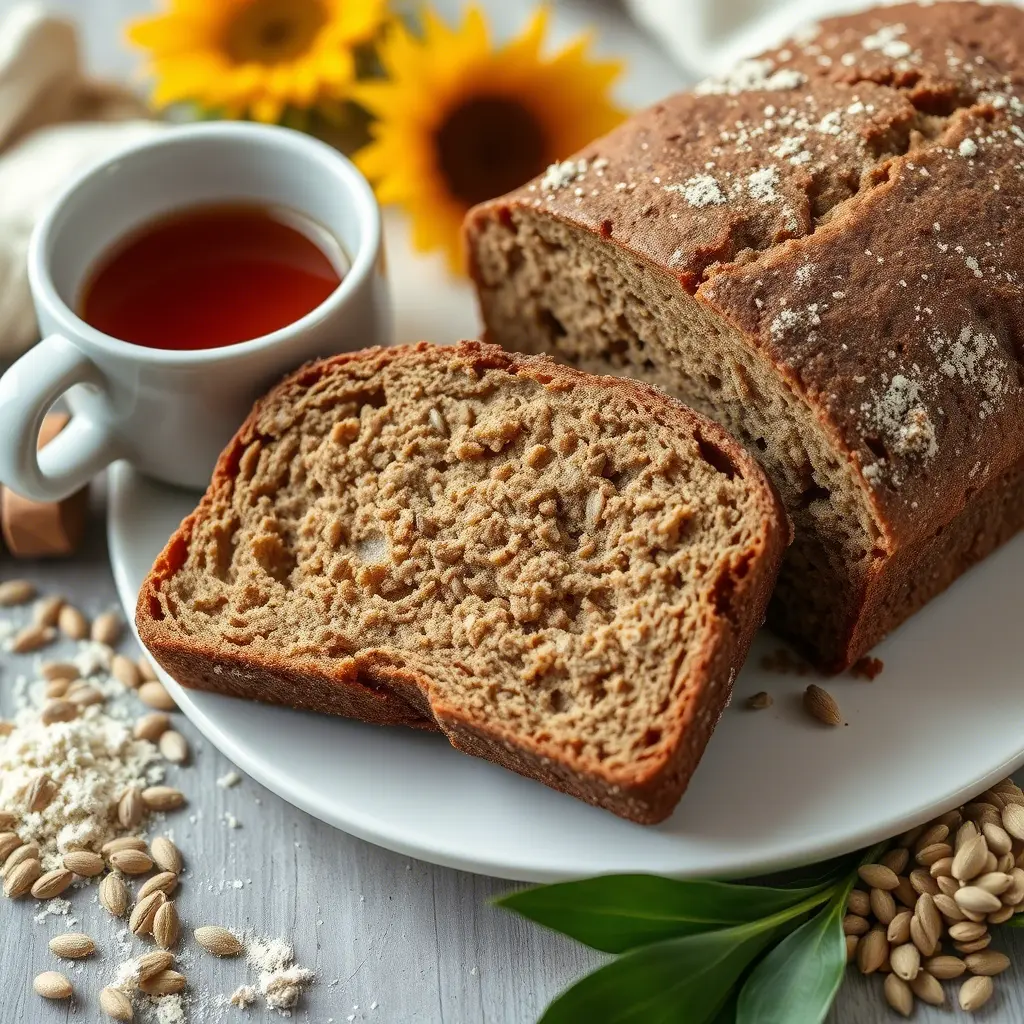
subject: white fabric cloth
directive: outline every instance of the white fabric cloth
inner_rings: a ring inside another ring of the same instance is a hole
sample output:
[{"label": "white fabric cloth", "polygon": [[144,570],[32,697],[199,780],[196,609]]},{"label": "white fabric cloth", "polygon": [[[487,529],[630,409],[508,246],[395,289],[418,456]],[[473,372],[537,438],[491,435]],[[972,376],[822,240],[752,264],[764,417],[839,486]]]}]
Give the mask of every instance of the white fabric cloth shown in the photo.
[{"label": "white fabric cloth", "polygon": [[166,129],[161,123],[146,119],[146,106],[124,86],[90,80],[82,71],[76,30],[68,21],[47,15],[36,3],[14,7],[0,22],[0,362],[12,359],[37,341],[38,333],[27,282],[26,261],[28,241],[34,224],[53,196],[82,169],[136,139]]}]

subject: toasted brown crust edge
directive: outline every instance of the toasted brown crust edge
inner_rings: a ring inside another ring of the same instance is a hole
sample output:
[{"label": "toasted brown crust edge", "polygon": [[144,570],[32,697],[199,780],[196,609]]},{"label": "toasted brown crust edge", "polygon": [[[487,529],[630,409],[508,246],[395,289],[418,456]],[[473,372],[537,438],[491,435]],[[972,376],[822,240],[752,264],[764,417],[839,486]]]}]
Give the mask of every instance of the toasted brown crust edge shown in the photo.
[{"label": "toasted brown crust edge", "polygon": [[[135,618],[141,641],[161,666],[186,687],[353,718],[375,724],[442,730],[455,748],[488,760],[633,821],[650,825],[666,818],[677,804],[730,697],[733,680],[762,621],[792,531],[780,500],[764,471],[722,428],[658,390],[629,379],[591,376],[543,357],[517,355],[482,342],[463,342],[450,349],[424,343],[348,353],[300,368],[259,401],[218,460],[209,488],[195,511],[184,520],[156,560],[140,591]],[[757,493],[762,524],[753,546],[739,563],[727,569],[728,614],[714,614],[715,628],[706,629],[680,715],[661,750],[641,768],[612,775],[598,763],[570,765],[554,745],[508,735],[470,720],[461,710],[432,699],[430,677],[391,663],[381,652],[370,651],[339,662],[331,673],[315,662],[295,663],[261,654],[258,664],[233,648],[204,644],[171,631],[156,615],[158,590],[184,563],[195,525],[208,510],[219,487],[231,484],[239,457],[255,431],[260,409],[285,387],[311,380],[354,360],[396,360],[407,354],[436,353],[436,358],[450,359],[452,351],[479,369],[499,367],[546,384],[603,387],[625,393],[665,423],[699,435],[723,451]]]}]

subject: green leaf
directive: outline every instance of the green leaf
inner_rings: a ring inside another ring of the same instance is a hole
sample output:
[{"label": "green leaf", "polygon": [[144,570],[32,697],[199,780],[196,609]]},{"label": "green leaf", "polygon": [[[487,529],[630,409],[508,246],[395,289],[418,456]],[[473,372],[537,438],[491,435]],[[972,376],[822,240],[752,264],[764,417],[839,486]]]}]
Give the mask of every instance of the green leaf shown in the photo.
[{"label": "green leaf", "polygon": [[[847,898],[858,876],[851,866],[844,883],[835,889],[826,907],[790,934],[771,950],[750,974],[739,995],[736,1024],[819,1024],[827,1015],[845,975],[846,951],[842,924]],[[887,844],[883,843],[863,853],[859,863],[868,862],[880,854]]]},{"label": "green leaf", "polygon": [[663,941],[631,951],[583,979],[549,1005],[539,1024],[707,1024],[728,1009],[729,994],[748,963],[769,943],[783,922],[769,920]]},{"label": "green leaf", "polygon": [[788,936],[767,955],[750,976],[740,993],[736,1024],[819,1024],[825,1018],[843,979],[846,966],[846,950],[842,927],[842,904],[832,903]]},{"label": "green leaf", "polygon": [[649,875],[616,875],[537,887],[516,892],[498,899],[496,903],[601,951],[617,953],[671,938],[695,935],[771,916],[823,891],[822,885],[803,889],[782,889],[698,880],[680,881]]},{"label": "green leaf", "polygon": [[797,888],[831,884],[844,877],[857,866],[859,857],[855,854],[836,857],[826,861],[762,878],[752,879],[756,884],[784,888]]}]

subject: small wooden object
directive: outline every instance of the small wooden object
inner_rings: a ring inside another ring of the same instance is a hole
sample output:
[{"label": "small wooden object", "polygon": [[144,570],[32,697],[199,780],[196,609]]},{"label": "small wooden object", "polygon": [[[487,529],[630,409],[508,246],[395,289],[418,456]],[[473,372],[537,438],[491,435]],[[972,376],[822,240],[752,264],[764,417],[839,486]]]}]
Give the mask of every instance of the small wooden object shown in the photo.
[{"label": "small wooden object", "polygon": [[[85,527],[88,499],[88,487],[59,502],[38,502],[27,499],[4,487],[0,491],[0,520],[4,542],[10,554],[17,558],[61,557],[74,553],[81,542]],[[70,420],[66,413],[51,413],[46,416],[40,432],[38,445],[41,449],[60,432]]]}]

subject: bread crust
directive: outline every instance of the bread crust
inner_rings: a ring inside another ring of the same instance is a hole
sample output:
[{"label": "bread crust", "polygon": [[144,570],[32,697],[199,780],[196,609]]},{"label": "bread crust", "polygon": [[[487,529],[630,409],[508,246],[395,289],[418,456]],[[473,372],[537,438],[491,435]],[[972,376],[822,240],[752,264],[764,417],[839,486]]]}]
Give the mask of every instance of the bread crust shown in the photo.
[{"label": "bread crust", "polygon": [[[483,226],[524,210],[601,238],[669,278],[762,357],[818,424],[872,522],[864,560],[846,565],[843,591],[833,596],[836,630],[826,637],[801,629],[799,609],[775,606],[768,616],[827,669],[841,671],[922,605],[919,575],[950,582],[956,575],[931,562],[935,551],[961,570],[974,560],[969,536],[955,549],[944,533],[977,515],[983,493],[1024,458],[1024,283],[1024,176],[1024,11],[1015,6],[956,2],[888,7],[824,21],[817,30],[764,55],[751,86],[732,80],[666,99],[576,155],[586,166],[565,188],[538,180],[473,212],[467,220],[472,270],[481,293],[488,288],[475,247]],[[811,112],[793,124],[793,108]]]},{"label": "bread crust", "polygon": [[[135,618],[142,643],[166,672],[186,687],[362,720],[370,723],[440,730],[457,749],[486,759],[628,819],[647,824],[664,820],[674,809],[729,698],[734,678],[761,623],[790,534],[789,522],[772,484],[759,466],[724,430],[653,387],[617,377],[593,377],[545,358],[518,355],[476,341],[445,349],[423,344],[345,354],[301,368],[261,400],[220,457],[207,493],[170,539],[142,585]],[[722,605],[708,608],[708,627],[672,733],[656,757],[615,773],[596,761],[568,764],[562,751],[552,743],[506,733],[501,727],[476,721],[461,708],[445,704],[433,691],[429,673],[394,664],[385,650],[369,649],[335,661],[292,661],[265,653],[254,659],[223,643],[207,642],[180,633],[164,618],[158,592],[184,563],[195,528],[212,506],[215,492],[233,480],[241,454],[256,433],[260,407],[294,383],[307,384],[352,361],[392,361],[411,355],[449,361],[454,357],[480,369],[498,367],[552,387],[583,386],[624,392],[660,422],[690,435],[697,431],[729,457],[756,497],[760,523],[750,549],[724,572]]]}]

